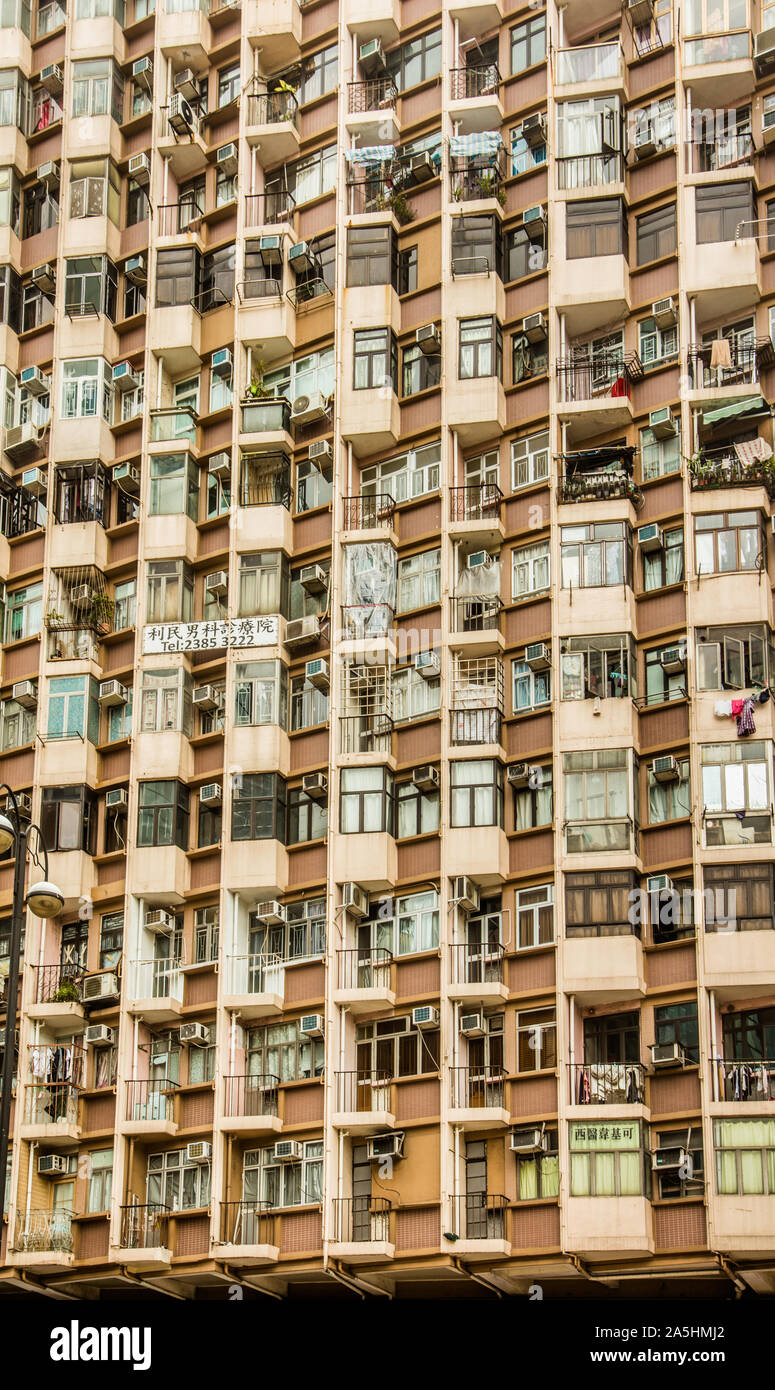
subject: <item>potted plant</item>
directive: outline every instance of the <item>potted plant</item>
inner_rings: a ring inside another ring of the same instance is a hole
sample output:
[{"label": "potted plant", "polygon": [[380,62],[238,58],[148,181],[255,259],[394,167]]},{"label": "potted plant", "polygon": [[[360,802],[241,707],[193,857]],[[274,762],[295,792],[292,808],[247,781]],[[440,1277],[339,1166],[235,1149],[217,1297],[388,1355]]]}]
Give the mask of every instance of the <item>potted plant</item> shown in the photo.
[{"label": "potted plant", "polygon": [[97,631],[104,634],[111,631],[113,623],[114,609],[114,602],[109,596],[102,594],[95,594],[92,600],[91,611],[91,622]]},{"label": "potted plant", "polygon": [[248,389],[248,397],[254,400],[271,398],[272,394],[265,386],[264,381],[266,367],[264,361],[259,361],[253,364],[251,379]]},{"label": "potted plant", "polygon": [[76,984],[74,980],[65,977],[54,992],[50,997],[49,1002],[60,1003],[80,1002],[80,995]]},{"label": "potted plant", "polygon": [[415,213],[408,203],[405,195],[401,192],[397,192],[392,195],[391,203],[392,209],[400,225],[405,225],[409,223],[414,219]]}]

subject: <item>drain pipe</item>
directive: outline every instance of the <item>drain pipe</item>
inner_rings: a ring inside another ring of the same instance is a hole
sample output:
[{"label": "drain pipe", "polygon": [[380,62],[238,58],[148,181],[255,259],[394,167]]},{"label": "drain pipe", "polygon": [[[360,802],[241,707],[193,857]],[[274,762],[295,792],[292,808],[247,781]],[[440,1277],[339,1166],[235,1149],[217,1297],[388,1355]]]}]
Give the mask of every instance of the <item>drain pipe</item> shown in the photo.
[{"label": "drain pipe", "polygon": [[329,1267],[327,1272],[354,1292],[358,1293],[363,1300],[367,1294],[379,1296],[392,1300],[394,1295],[388,1291],[370,1283],[359,1276],[344,1271],[340,1261],[334,1261]]},{"label": "drain pipe", "polygon": [[452,1262],[454,1268],[460,1273],[483,1286],[496,1295],[502,1301],[505,1297],[504,1291],[488,1280],[484,1275],[477,1273],[465,1266],[459,1257],[453,1257]]},{"label": "drain pipe", "polygon": [[34,1278],[25,1270],[20,1270],[19,1275],[22,1283],[43,1296],[59,1300],[77,1301],[81,1301],[77,1295],[62,1291],[52,1286],[47,1286]]},{"label": "drain pipe", "polygon": [[189,1302],[189,1300],[186,1296],[180,1293],[172,1291],[160,1285],[154,1284],[143,1278],[138,1274],[132,1272],[125,1266],[120,1266],[121,1273],[127,1282],[149,1289],[155,1293],[164,1295],[172,1298],[177,1301]]}]

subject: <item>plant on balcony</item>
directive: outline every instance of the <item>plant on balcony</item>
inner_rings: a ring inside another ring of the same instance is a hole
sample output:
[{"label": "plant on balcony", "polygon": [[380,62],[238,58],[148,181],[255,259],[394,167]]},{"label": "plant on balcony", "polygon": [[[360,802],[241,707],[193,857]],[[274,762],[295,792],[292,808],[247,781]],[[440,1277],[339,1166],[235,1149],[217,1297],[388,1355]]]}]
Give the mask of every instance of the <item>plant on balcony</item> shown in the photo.
[{"label": "plant on balcony", "polygon": [[486,198],[492,197],[496,198],[501,207],[505,207],[506,198],[504,190],[497,186],[496,174],[492,173],[480,174],[477,178],[477,186],[480,193],[481,197]]},{"label": "plant on balcony", "polygon": [[74,981],[66,978],[62,980],[57,988],[50,997],[48,1002],[57,1003],[62,1003],[79,1002],[80,998],[78,990]]},{"label": "plant on balcony", "polygon": [[114,614],[114,601],[108,596],[104,594],[95,594],[92,599],[89,616],[90,625],[94,627],[98,632],[105,634],[112,630]]},{"label": "plant on balcony", "polygon": [[708,485],[712,481],[714,472],[712,463],[707,458],[701,448],[693,455],[689,461],[689,470],[692,478],[698,486]]},{"label": "plant on balcony", "polygon": [[247,392],[248,397],[252,399],[267,399],[272,397],[273,393],[265,386],[264,379],[266,367],[264,361],[258,361],[253,367],[250,383]]},{"label": "plant on balcony", "polygon": [[398,190],[380,195],[377,200],[378,210],[382,211],[391,209],[400,225],[406,225],[414,219],[415,213],[408,203],[404,194]]}]

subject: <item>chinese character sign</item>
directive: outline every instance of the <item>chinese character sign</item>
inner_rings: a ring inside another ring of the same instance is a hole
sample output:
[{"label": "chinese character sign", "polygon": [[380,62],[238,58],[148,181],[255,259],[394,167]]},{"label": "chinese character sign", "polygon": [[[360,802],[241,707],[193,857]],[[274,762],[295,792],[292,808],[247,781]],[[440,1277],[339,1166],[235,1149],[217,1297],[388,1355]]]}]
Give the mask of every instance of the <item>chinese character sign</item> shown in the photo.
[{"label": "chinese character sign", "polygon": [[213,650],[228,648],[243,648],[273,646],[279,643],[279,621],[276,615],[235,619],[230,621],[218,620],[194,623],[149,624],[143,628],[143,653],[170,653]]}]

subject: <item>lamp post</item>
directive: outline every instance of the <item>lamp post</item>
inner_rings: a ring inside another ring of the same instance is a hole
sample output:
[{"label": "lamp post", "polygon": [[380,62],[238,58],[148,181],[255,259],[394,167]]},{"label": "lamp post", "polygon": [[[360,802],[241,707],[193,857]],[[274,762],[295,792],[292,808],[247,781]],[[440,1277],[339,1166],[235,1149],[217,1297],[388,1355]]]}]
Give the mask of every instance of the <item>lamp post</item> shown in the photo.
[{"label": "lamp post", "polygon": [[[15,1049],[19,972],[22,934],[26,907],[40,918],[55,917],[64,905],[64,898],[60,890],[48,880],[48,853],[42,833],[37,824],[22,822],[16,797],[8,784],[1,784],[0,793],[6,792],[11,804],[6,814],[0,814],[0,853],[15,848],[15,859],[9,969],[7,986],[5,1046],[3,1050],[0,1103],[0,1219],[4,1211]],[[24,885],[28,856],[33,864],[43,869],[43,878],[30,886],[25,897]]]}]

